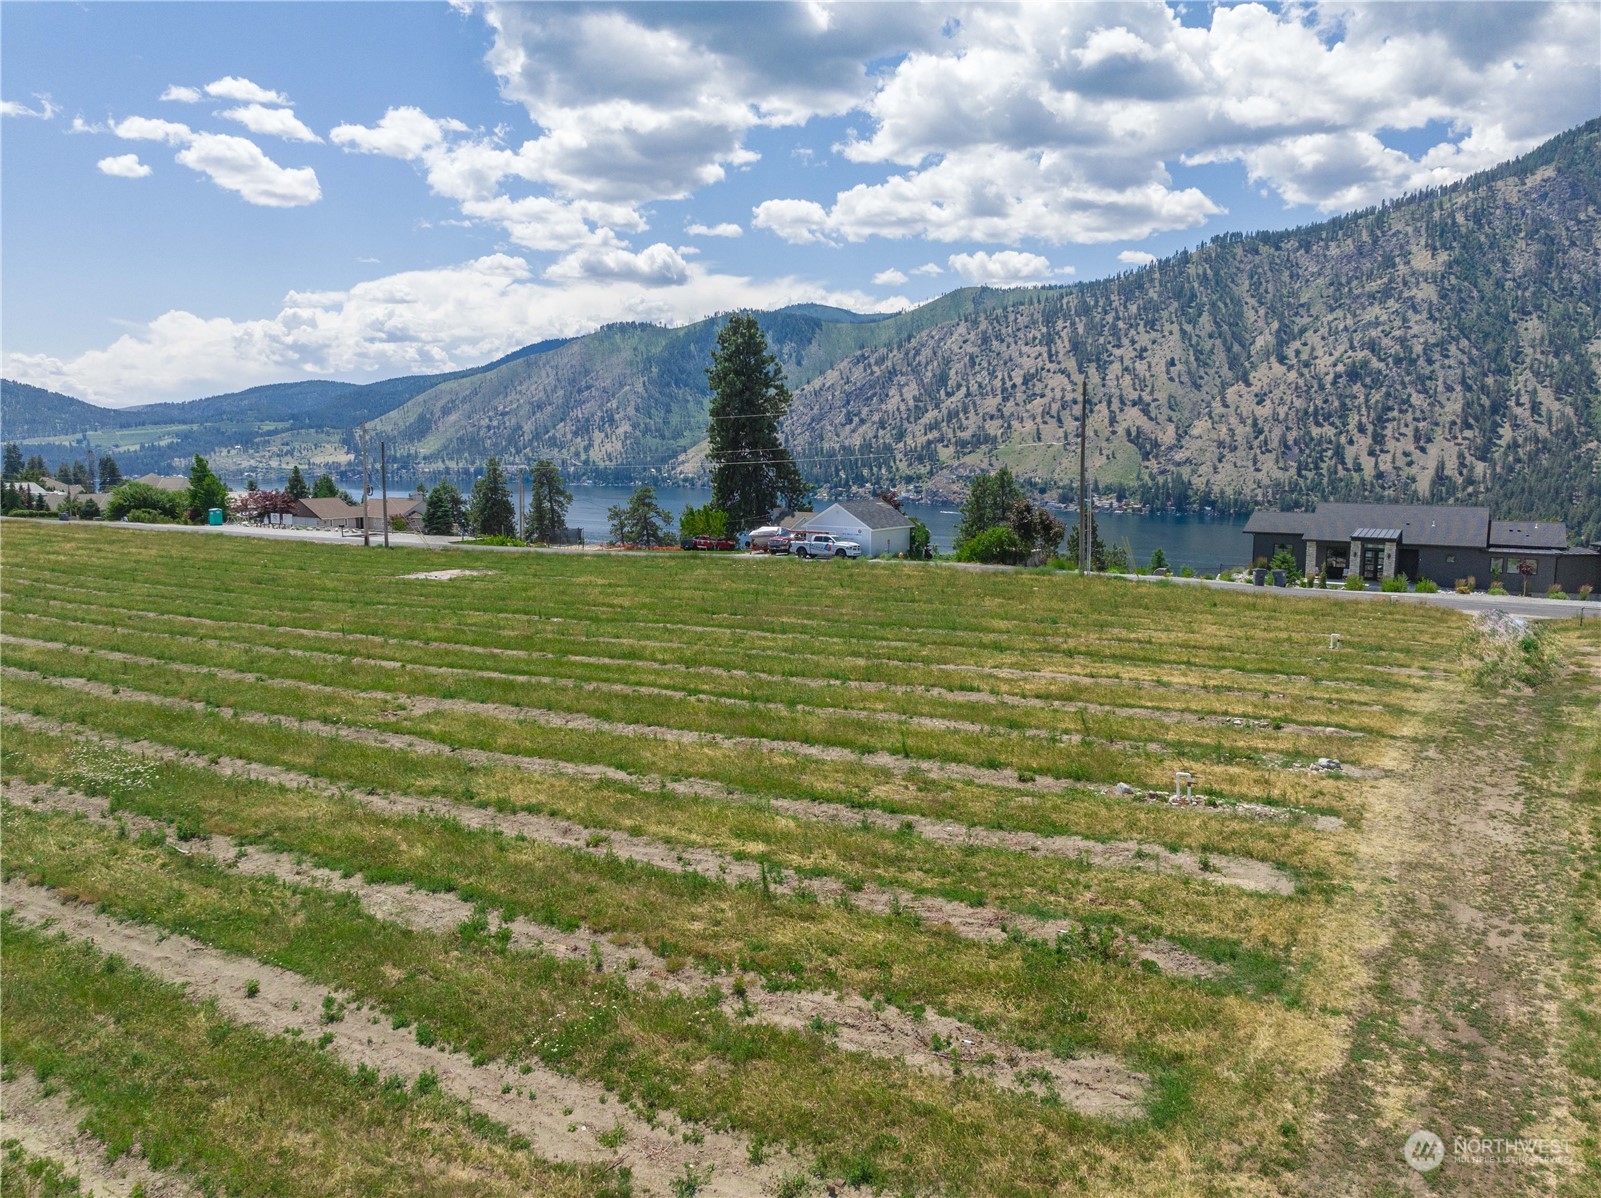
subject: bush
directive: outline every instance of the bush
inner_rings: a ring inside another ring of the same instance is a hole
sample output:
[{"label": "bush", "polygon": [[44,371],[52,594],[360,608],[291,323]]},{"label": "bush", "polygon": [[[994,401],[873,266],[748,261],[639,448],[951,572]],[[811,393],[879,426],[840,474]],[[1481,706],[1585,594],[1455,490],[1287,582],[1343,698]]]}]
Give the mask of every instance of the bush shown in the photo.
[{"label": "bush", "polygon": [[1343,584],[1343,589],[1349,591],[1362,591],[1367,589],[1365,581],[1357,574],[1348,573],[1345,578]]},{"label": "bush", "polygon": [[1028,558],[1030,549],[1010,526],[1000,526],[982,531],[964,541],[956,554],[956,561],[994,564],[1020,564]]},{"label": "bush", "polygon": [[1404,574],[1398,574],[1381,581],[1380,590],[1385,593],[1405,593],[1408,589],[1408,580]]},{"label": "bush", "polygon": [[516,537],[499,534],[472,538],[465,542],[471,544],[512,547],[523,547],[525,543]]},{"label": "bush", "polygon": [[171,517],[160,511],[147,508],[139,508],[127,512],[126,516],[129,521],[134,523],[157,524],[173,524],[177,522],[175,518]]},{"label": "bush", "polygon": [[1492,596],[1506,596],[1508,593],[1505,587],[1499,581],[1495,581],[1488,589],[1488,594]]},{"label": "bush", "polygon": [[1463,579],[1456,579],[1454,590],[1458,594],[1471,594],[1474,588],[1475,579],[1471,577]]},{"label": "bush", "polygon": [[1546,598],[1551,599],[1566,599],[1567,595],[1563,588],[1559,585],[1553,584],[1548,590]]},{"label": "bush", "polygon": [[1187,565],[1180,568],[1179,572],[1179,576],[1183,578],[1195,578],[1195,572],[1192,567]]},{"label": "bush", "polygon": [[1425,578],[1418,581],[1414,589],[1417,593],[1432,594],[1438,593],[1440,588],[1437,583],[1430,579]]},{"label": "bush", "polygon": [[1579,600],[1583,601],[1588,600],[1592,593],[1594,588],[1591,584],[1584,584],[1579,587],[1577,592]]},{"label": "bush", "polygon": [[[125,516],[138,522],[171,523],[180,518],[188,506],[188,492],[168,492],[141,482],[126,482],[111,493],[106,502],[105,515],[109,520],[120,520]],[[156,513],[166,519],[145,520],[135,516],[135,511]]]}]

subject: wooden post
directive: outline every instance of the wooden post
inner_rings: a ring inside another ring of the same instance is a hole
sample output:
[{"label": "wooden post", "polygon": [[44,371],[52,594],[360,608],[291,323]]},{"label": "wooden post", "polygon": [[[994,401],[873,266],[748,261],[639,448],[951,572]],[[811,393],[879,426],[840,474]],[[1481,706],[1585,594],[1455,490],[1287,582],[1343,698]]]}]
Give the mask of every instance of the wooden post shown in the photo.
[{"label": "wooden post", "polygon": [[367,517],[369,496],[369,476],[367,449],[367,433],[365,422],[360,426],[362,459],[361,518],[364,547],[370,547],[370,522]]},{"label": "wooden post", "polygon": [[1079,501],[1079,570],[1082,575],[1089,573],[1092,565],[1091,541],[1092,537],[1087,468],[1087,434],[1088,382],[1086,374],[1081,383]]},{"label": "wooden post", "polygon": [[388,549],[390,545],[390,526],[387,503],[386,442],[380,441],[380,481],[384,547]]}]

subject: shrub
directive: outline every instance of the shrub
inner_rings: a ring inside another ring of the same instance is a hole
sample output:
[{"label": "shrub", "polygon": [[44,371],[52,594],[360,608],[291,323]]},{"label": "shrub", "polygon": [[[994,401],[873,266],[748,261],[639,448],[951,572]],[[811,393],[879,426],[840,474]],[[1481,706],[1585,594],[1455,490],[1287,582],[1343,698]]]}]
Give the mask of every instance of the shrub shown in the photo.
[{"label": "shrub", "polygon": [[173,524],[177,522],[175,518],[169,516],[163,512],[148,508],[139,508],[127,512],[126,516],[129,521],[134,523],[155,524]]},{"label": "shrub", "polygon": [[1457,579],[1454,588],[1456,593],[1461,594],[1471,594],[1474,588],[1474,579],[1471,578]]},{"label": "shrub", "polygon": [[1506,596],[1508,593],[1505,587],[1497,580],[1488,588],[1488,594],[1492,596]]},{"label": "shrub", "polygon": [[1551,599],[1566,599],[1567,595],[1563,588],[1557,584],[1553,584],[1548,590],[1546,598]]},{"label": "shrub", "polygon": [[995,564],[1022,564],[1029,555],[1029,548],[1010,526],[1000,526],[982,531],[964,541],[956,554],[956,561]]},{"label": "shrub", "polygon": [[1366,590],[1366,582],[1357,574],[1352,574],[1348,573],[1344,579],[1343,588],[1348,591],[1359,591]]},{"label": "shrub", "polygon": [[478,537],[470,539],[467,543],[473,544],[512,547],[522,547],[524,542],[513,536],[497,534]]},{"label": "shrub", "polygon": [[1195,572],[1192,567],[1187,565],[1180,568],[1179,572],[1179,576],[1185,578],[1195,578]]},{"label": "shrub", "polygon": [[1424,578],[1418,581],[1414,589],[1417,593],[1432,594],[1437,593],[1440,589],[1438,584],[1432,580]]},{"label": "shrub", "polygon": [[[170,523],[179,518],[187,508],[187,493],[165,491],[147,484],[134,481],[125,483],[112,492],[106,501],[105,514],[108,519],[120,520],[125,516],[137,522]],[[152,512],[167,518],[152,521],[141,519],[135,512]]]},{"label": "shrub", "polygon": [[1408,589],[1408,580],[1404,574],[1398,574],[1381,581],[1380,590],[1385,593],[1405,593]]},{"label": "shrub", "polygon": [[1591,584],[1583,584],[1578,589],[1578,597],[1581,601],[1588,600],[1594,589]]}]

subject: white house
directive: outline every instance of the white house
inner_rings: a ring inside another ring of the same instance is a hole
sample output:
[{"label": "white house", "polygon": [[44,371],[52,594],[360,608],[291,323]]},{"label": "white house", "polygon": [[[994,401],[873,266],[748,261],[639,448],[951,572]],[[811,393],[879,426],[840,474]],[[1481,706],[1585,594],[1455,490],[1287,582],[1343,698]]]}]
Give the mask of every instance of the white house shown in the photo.
[{"label": "white house", "polygon": [[833,504],[814,514],[804,525],[807,530],[825,532],[860,543],[865,557],[892,556],[909,551],[912,521],[895,508],[879,499],[845,501]]}]

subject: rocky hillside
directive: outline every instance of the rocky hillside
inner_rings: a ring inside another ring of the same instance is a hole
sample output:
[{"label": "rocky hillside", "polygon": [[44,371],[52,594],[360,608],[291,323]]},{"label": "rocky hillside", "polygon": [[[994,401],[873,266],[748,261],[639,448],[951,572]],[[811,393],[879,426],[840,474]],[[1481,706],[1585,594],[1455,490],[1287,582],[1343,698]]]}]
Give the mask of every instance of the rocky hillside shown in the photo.
[{"label": "rocky hillside", "polygon": [[814,459],[813,478],[850,484],[923,476],[948,485],[997,463],[1054,488],[1076,478],[1077,387],[1090,379],[1092,460],[1098,481],[1144,497],[1299,504],[1322,498],[1486,499],[1507,514],[1561,518],[1601,537],[1601,398],[1597,384],[1601,353],[1601,122],[1592,122],[1507,165],[1446,189],[1287,233],[1228,237],[1125,276],[1035,295],[1032,301],[930,328],[904,345],[854,354],[801,389],[787,430],[798,454]]}]

